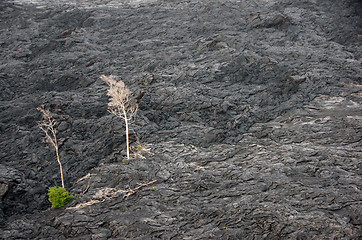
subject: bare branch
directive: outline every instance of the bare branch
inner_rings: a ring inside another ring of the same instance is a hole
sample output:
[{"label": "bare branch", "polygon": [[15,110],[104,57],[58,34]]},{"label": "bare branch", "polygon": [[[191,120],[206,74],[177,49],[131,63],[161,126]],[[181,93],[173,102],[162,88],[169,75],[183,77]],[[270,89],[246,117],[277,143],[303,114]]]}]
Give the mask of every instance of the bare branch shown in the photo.
[{"label": "bare branch", "polygon": [[126,199],[137,192],[137,190],[138,190],[143,187],[148,186],[158,181],[156,180],[154,180],[147,183],[139,184],[138,184],[139,186],[135,188],[131,189],[130,189],[123,191],[125,193],[124,198]]},{"label": "bare branch", "polygon": [[38,121],[38,125],[41,130],[46,134],[45,138],[55,149],[57,159],[60,169],[62,185],[63,188],[65,188],[64,181],[63,170],[62,165],[60,161],[59,150],[59,148],[56,135],[57,132],[55,127],[56,123],[54,119],[52,117],[50,111],[45,109],[43,104],[42,106],[38,107],[37,110],[39,110],[42,114],[43,119],[40,121]]},{"label": "bare branch", "polygon": [[138,109],[138,105],[135,100],[136,99],[131,99],[131,92],[128,88],[123,81],[116,81],[112,75],[108,76],[102,75],[100,79],[104,80],[109,87],[107,94],[110,98],[108,105],[108,110],[113,114],[121,118],[125,121],[126,133],[127,155],[127,159],[129,159],[129,130],[128,126],[130,121],[134,118]]}]

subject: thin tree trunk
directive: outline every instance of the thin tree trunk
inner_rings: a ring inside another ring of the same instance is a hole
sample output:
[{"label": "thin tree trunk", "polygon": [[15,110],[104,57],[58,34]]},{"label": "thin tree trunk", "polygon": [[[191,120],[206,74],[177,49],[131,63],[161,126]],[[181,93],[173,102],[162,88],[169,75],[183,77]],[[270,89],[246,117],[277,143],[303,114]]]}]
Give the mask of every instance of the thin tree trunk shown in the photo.
[{"label": "thin tree trunk", "polygon": [[56,151],[57,160],[58,162],[60,167],[61,179],[62,183],[62,187],[65,188],[64,181],[63,170],[62,165],[60,161],[60,158],[58,150],[58,146],[55,147]]},{"label": "thin tree trunk", "polygon": [[130,159],[129,146],[129,135],[128,122],[127,115],[125,111],[124,112],[124,116],[126,131],[126,139],[127,153],[127,157],[128,161]]}]

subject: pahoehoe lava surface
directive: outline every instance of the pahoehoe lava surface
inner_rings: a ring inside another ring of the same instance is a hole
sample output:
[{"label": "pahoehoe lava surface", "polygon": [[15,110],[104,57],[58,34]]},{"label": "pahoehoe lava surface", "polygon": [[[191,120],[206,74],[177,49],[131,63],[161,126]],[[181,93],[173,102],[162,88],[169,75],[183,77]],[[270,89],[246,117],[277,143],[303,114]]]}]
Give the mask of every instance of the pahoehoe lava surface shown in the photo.
[{"label": "pahoehoe lava surface", "polygon": [[[5,239],[357,239],[362,236],[361,148],[362,144],[361,21],[362,3],[357,0],[209,0],[0,0],[0,238]],[[131,129],[131,145],[135,150],[140,143],[143,148],[129,161],[125,161],[125,135],[123,122],[107,112],[107,86],[99,77],[111,74],[124,81],[139,98],[139,111]],[[52,210],[46,196],[48,187],[60,184],[60,174],[53,149],[42,141],[43,135],[36,123],[42,118],[36,108],[42,104],[53,112],[57,123],[61,158],[64,168],[66,187],[75,197],[66,207]],[[90,187],[83,195],[84,186]]]}]

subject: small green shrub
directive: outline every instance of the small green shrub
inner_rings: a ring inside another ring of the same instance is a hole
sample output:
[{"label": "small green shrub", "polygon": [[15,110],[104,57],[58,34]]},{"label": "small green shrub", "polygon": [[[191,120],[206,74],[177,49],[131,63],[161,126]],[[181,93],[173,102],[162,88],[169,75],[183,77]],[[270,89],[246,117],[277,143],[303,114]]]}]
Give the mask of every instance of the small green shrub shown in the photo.
[{"label": "small green shrub", "polygon": [[49,200],[52,204],[52,207],[57,208],[61,207],[67,204],[73,197],[73,196],[69,194],[69,193],[65,188],[61,187],[50,187],[48,192]]},{"label": "small green shrub", "polygon": [[87,185],[85,184],[83,184],[81,188],[82,192],[79,194],[81,195],[85,194],[87,190]]}]

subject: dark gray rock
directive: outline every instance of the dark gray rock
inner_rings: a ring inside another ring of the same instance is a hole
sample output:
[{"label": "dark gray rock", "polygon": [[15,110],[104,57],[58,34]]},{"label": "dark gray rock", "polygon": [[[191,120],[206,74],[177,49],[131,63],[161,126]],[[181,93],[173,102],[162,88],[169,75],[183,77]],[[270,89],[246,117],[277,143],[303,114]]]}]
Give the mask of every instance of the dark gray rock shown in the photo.
[{"label": "dark gray rock", "polygon": [[[72,0],[65,3],[53,0],[9,0],[0,2],[0,166],[0,239],[296,239],[356,239],[361,236],[361,101],[360,21],[361,3],[356,0],[301,1],[275,0],[264,1],[182,0],[102,1]],[[124,122],[107,112],[107,86],[99,77],[103,74],[111,74],[124,81],[135,94],[134,98],[139,102],[139,111],[131,127],[132,160],[126,161]],[[36,123],[42,118],[36,108],[42,104],[52,112],[57,124],[61,160],[64,168],[66,187],[75,197],[68,205],[59,209],[51,209],[46,194],[49,186],[60,186],[60,174],[53,147],[42,140],[44,136]]]}]

